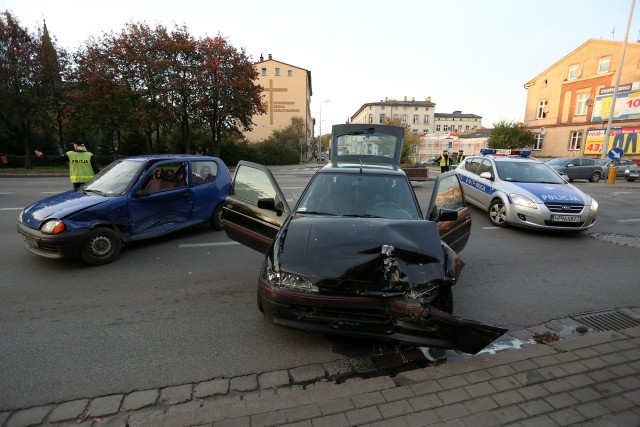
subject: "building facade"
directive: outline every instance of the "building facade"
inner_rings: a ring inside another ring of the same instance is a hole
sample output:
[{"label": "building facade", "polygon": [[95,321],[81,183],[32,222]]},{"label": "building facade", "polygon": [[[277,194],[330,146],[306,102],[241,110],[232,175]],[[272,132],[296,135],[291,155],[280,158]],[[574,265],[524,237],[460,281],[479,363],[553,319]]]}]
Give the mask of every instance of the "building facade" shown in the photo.
[{"label": "building facade", "polygon": [[[623,42],[590,39],[525,84],[527,95],[524,124],[535,135],[534,155],[540,157],[570,157],[575,156],[602,157],[604,135],[613,102],[613,93],[623,48]],[[640,43],[628,43],[621,70],[620,81],[611,128],[609,146],[605,148],[604,154],[614,147],[623,148],[626,157],[640,160],[640,145],[637,140],[640,126]]]},{"label": "building facade", "polygon": [[462,113],[462,111],[455,111],[452,113],[435,113],[434,122],[434,133],[447,132],[461,134],[475,131],[482,128],[481,123],[482,117],[474,114]]},{"label": "building facade", "polygon": [[266,61],[262,55],[259,62],[254,65],[258,73],[258,78],[256,83],[263,87],[263,101],[267,108],[267,114],[252,116],[254,125],[252,130],[243,134],[249,142],[259,142],[269,137],[274,130],[283,129],[291,124],[291,119],[295,117],[301,117],[305,124],[306,134],[300,150],[304,158],[309,151],[312,141],[314,123],[311,115],[310,104],[312,93],[311,72],[302,68],[274,60],[270,53]]},{"label": "building facade", "polygon": [[435,103],[431,102],[431,98],[427,97],[424,101],[412,99],[408,100],[405,96],[403,101],[386,98],[378,102],[369,103],[363,104],[360,108],[350,119],[350,123],[359,123],[384,124],[386,118],[397,118],[403,123],[408,125],[414,133],[422,134],[433,133],[434,125]]}]

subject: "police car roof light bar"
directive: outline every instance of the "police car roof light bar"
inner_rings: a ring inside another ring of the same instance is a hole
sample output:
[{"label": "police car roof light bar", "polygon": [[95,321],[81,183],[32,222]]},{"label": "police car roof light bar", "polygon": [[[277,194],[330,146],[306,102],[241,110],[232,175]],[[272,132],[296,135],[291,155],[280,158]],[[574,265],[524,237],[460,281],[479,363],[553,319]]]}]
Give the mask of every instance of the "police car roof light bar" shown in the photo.
[{"label": "police car roof light bar", "polygon": [[483,155],[487,155],[496,154],[497,150],[495,149],[486,148],[482,148],[480,151],[481,154]]},{"label": "police car roof light bar", "polygon": [[517,155],[523,157],[529,157],[531,154],[531,150],[511,150],[511,155]]}]

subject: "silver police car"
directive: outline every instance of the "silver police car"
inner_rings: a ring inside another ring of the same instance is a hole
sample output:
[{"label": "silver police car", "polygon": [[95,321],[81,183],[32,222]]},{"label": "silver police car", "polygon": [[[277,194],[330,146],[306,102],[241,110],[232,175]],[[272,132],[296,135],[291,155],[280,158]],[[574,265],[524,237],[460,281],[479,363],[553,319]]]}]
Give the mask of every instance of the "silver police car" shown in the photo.
[{"label": "silver police car", "polygon": [[565,231],[583,231],[595,225],[598,208],[597,201],[570,184],[555,171],[544,163],[529,157],[531,151],[510,150],[508,154],[498,155],[494,149],[483,149],[480,156],[471,156],[455,169],[463,185],[465,201],[487,211],[489,219],[493,226],[504,227],[509,225],[539,229],[549,229]]}]

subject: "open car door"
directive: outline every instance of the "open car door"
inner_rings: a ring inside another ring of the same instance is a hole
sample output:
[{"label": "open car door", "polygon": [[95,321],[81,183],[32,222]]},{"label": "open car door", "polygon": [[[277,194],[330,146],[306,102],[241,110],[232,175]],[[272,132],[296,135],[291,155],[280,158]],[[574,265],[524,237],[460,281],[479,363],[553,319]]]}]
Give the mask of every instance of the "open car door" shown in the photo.
[{"label": "open car door", "polygon": [[471,217],[470,212],[464,200],[464,196],[463,191],[459,177],[454,171],[450,171],[443,174],[440,174],[436,180],[427,212],[427,219],[438,222],[438,229],[442,240],[454,250],[458,253],[464,249],[470,236],[471,222]]},{"label": "open car door", "polygon": [[226,233],[229,238],[264,254],[272,243],[276,235],[291,212],[289,207],[271,171],[263,165],[245,161],[240,161],[236,167],[229,194],[224,203],[223,212],[223,221]]}]

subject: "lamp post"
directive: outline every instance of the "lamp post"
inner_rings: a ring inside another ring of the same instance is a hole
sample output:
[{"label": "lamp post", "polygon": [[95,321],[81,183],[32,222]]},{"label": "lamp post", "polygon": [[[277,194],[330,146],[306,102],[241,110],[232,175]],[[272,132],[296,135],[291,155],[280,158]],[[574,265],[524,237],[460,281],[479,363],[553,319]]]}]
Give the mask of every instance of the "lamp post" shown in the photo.
[{"label": "lamp post", "polygon": [[319,156],[322,149],[321,139],[322,137],[321,129],[322,123],[322,104],[329,102],[331,100],[325,100],[320,103],[319,123],[319,131],[318,150],[318,156]]}]

